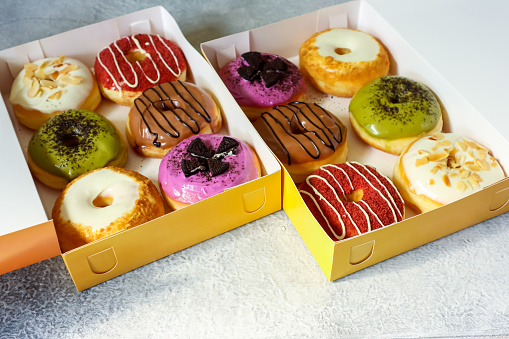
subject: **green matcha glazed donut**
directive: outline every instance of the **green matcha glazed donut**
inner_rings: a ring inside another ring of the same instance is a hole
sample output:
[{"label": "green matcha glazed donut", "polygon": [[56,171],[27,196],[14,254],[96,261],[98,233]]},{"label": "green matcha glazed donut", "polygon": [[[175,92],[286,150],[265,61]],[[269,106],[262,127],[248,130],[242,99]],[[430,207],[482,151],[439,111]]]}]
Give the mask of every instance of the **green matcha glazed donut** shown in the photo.
[{"label": "green matcha glazed donut", "polygon": [[124,165],[127,159],[127,147],[116,127],[104,117],[94,112],[83,110],[69,110],[51,118],[36,131],[29,142],[27,162],[34,176],[47,186],[57,189],[63,189],[68,182],[81,175],[91,170],[107,166],[115,166],[120,167]]},{"label": "green matcha glazed donut", "polygon": [[434,95],[427,87],[420,83],[402,76],[386,76],[372,81],[358,91],[352,99],[349,106],[351,125],[360,138],[372,146],[386,152],[398,155],[402,153],[411,142],[427,135],[431,135],[442,130],[443,122],[440,104]]}]

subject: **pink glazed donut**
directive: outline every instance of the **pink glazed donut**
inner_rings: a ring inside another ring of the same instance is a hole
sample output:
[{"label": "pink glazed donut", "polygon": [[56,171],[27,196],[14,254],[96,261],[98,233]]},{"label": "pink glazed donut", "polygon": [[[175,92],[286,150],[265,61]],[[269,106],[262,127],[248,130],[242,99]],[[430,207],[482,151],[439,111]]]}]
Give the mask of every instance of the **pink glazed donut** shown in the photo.
[{"label": "pink glazed donut", "polygon": [[262,113],[271,109],[277,105],[282,105],[297,101],[304,101],[307,87],[307,85],[298,67],[291,62],[284,58],[274,54],[255,52],[246,52],[221,68],[218,73],[224,83],[244,112],[250,120],[256,120]]},{"label": "pink glazed donut", "polygon": [[232,137],[216,134],[200,134],[188,138],[182,141],[166,153],[160,164],[158,177],[162,193],[170,207],[176,210],[220,193],[227,189],[258,178],[261,172],[260,164],[256,155],[246,144]]}]

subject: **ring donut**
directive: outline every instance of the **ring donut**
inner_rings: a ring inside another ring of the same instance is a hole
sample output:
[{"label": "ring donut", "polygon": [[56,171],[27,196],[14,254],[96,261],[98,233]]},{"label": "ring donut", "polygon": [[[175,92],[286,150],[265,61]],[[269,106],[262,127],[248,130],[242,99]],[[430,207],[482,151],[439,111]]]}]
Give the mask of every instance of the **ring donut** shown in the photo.
[{"label": "ring donut", "polygon": [[346,161],[348,151],[347,144],[347,128],[332,114],[317,104],[300,102],[294,102],[287,105],[280,105],[267,112],[263,113],[253,124],[269,147],[283,164],[295,182],[300,183],[310,174],[323,165],[329,163],[340,163]]},{"label": "ring donut", "polygon": [[350,102],[349,107],[350,121],[353,129],[362,140],[372,146],[385,152],[397,155],[401,154],[411,142],[427,135],[431,135],[442,130],[443,120],[440,103],[430,89],[421,83],[402,76],[385,76],[372,81],[357,92]]},{"label": "ring donut", "polygon": [[23,69],[17,76],[12,85],[9,99],[13,106],[14,114],[20,123],[31,129],[37,129],[50,118],[64,111],[72,109],[80,109],[94,111],[101,101],[101,97],[96,80],[88,67],[78,60],[61,56],[57,58],[48,58],[25,64]]},{"label": "ring donut", "polygon": [[504,171],[496,159],[490,153],[488,149],[470,138],[452,133],[435,133],[434,135],[421,138],[410,145],[398,159],[394,167],[393,180],[409,206],[418,213],[429,211],[467,196],[497,182],[505,177]]},{"label": "ring donut", "polygon": [[380,173],[373,167],[354,162],[347,162],[342,164],[332,165],[325,165],[311,175],[298,187],[302,198],[315,218],[332,240],[337,241],[359,235],[403,220],[404,216],[404,201],[396,188],[390,179]]},{"label": "ring donut", "polygon": [[51,118],[33,134],[29,142],[27,156],[27,162],[33,174],[43,183],[51,188],[62,189],[73,179],[91,170],[106,166],[122,166],[126,163],[128,154],[127,146],[118,130],[108,119],[96,113],[83,110],[69,110]]},{"label": "ring donut", "polygon": [[52,216],[62,251],[65,252],[120,231],[131,228],[163,215],[164,211],[163,201],[155,185],[146,177],[134,171],[116,167],[105,167],[87,173],[75,179],[66,186],[57,199],[52,210]]},{"label": "ring donut", "polygon": [[126,135],[130,144],[138,154],[148,157],[161,158],[172,148],[184,139],[197,134],[204,134],[217,133],[222,125],[222,118],[220,108],[206,91],[191,83],[178,81],[165,83],[146,90],[136,99],[128,114],[126,130]]},{"label": "ring donut", "polygon": [[342,97],[351,97],[362,87],[369,82],[379,77],[387,75],[390,67],[390,63],[388,53],[381,43],[376,40],[373,36],[361,31],[343,28],[332,28],[314,34],[301,45],[299,52],[299,62],[301,71],[310,81],[313,86],[324,93]]},{"label": "ring donut", "polygon": [[167,81],[185,80],[187,67],[185,57],[180,48],[173,42],[158,35],[142,34],[137,34],[121,38],[103,49],[97,55],[94,68],[100,89],[104,96],[117,103],[126,106],[132,106],[133,100],[137,97],[146,89]]}]

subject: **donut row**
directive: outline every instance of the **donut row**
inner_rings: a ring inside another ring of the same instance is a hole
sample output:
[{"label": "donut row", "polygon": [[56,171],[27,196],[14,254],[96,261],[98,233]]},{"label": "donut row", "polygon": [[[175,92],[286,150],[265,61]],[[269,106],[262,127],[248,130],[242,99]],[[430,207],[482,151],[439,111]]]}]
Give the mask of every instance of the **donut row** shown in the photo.
[{"label": "donut row", "polygon": [[[217,73],[266,143],[284,166],[297,185],[303,201],[330,238],[336,241],[357,235],[404,220],[405,204],[418,213],[429,211],[462,198],[498,181],[505,177],[503,169],[487,148],[467,137],[442,132],[443,120],[440,103],[431,90],[423,84],[403,76],[388,75],[390,67],[389,53],[377,39],[365,32],[343,28],[333,28],[314,34],[301,44],[299,51],[299,67],[281,56],[255,51],[249,51],[225,65]],[[378,172],[374,167],[348,161],[347,131],[350,127],[362,141],[377,149],[398,156],[393,172],[392,180]],[[349,105],[349,128],[332,113],[315,103],[304,101],[308,82],[319,91],[332,96],[351,97]]]},{"label": "donut row", "polygon": [[[194,84],[186,81],[187,66],[184,54],[175,43],[158,35],[137,34],[119,39],[103,49],[96,56],[93,72],[78,60],[63,56],[43,59],[26,64],[13,82],[10,98],[14,113],[20,123],[34,131],[27,148],[27,162],[34,176],[45,185],[60,192],[52,211],[52,216],[62,251],[65,252],[116,232],[136,226],[165,214],[164,200],[171,210],[179,209],[212,196],[232,187],[260,177],[261,171],[259,159],[250,146],[235,138],[218,134],[222,126],[221,110],[208,92]],[[157,187],[152,181],[136,171],[124,168],[128,155],[128,144],[140,157],[160,158]],[[115,125],[101,114],[94,112],[102,100],[100,95],[118,104],[129,107],[126,122],[125,138]]]}]

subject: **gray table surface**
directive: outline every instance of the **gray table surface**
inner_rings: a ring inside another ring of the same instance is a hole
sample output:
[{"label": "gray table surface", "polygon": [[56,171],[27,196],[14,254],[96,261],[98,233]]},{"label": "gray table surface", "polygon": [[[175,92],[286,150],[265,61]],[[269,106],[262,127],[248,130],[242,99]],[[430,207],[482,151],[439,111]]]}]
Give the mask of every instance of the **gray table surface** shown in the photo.
[{"label": "gray table surface", "polygon": [[[100,338],[104,337],[245,338],[430,337],[464,337],[509,336],[509,250],[509,215],[502,215],[418,248],[333,282],[328,282],[284,212],[280,211],[222,235],[140,268],[80,293],[75,288],[62,260],[58,257],[0,276],[0,338]],[[233,0],[119,1],[29,1],[1,0],[0,5],[0,50],[152,6],[162,5],[174,16],[188,40],[198,49],[200,42],[264,25],[341,2],[329,0],[302,0],[287,2]]]}]

